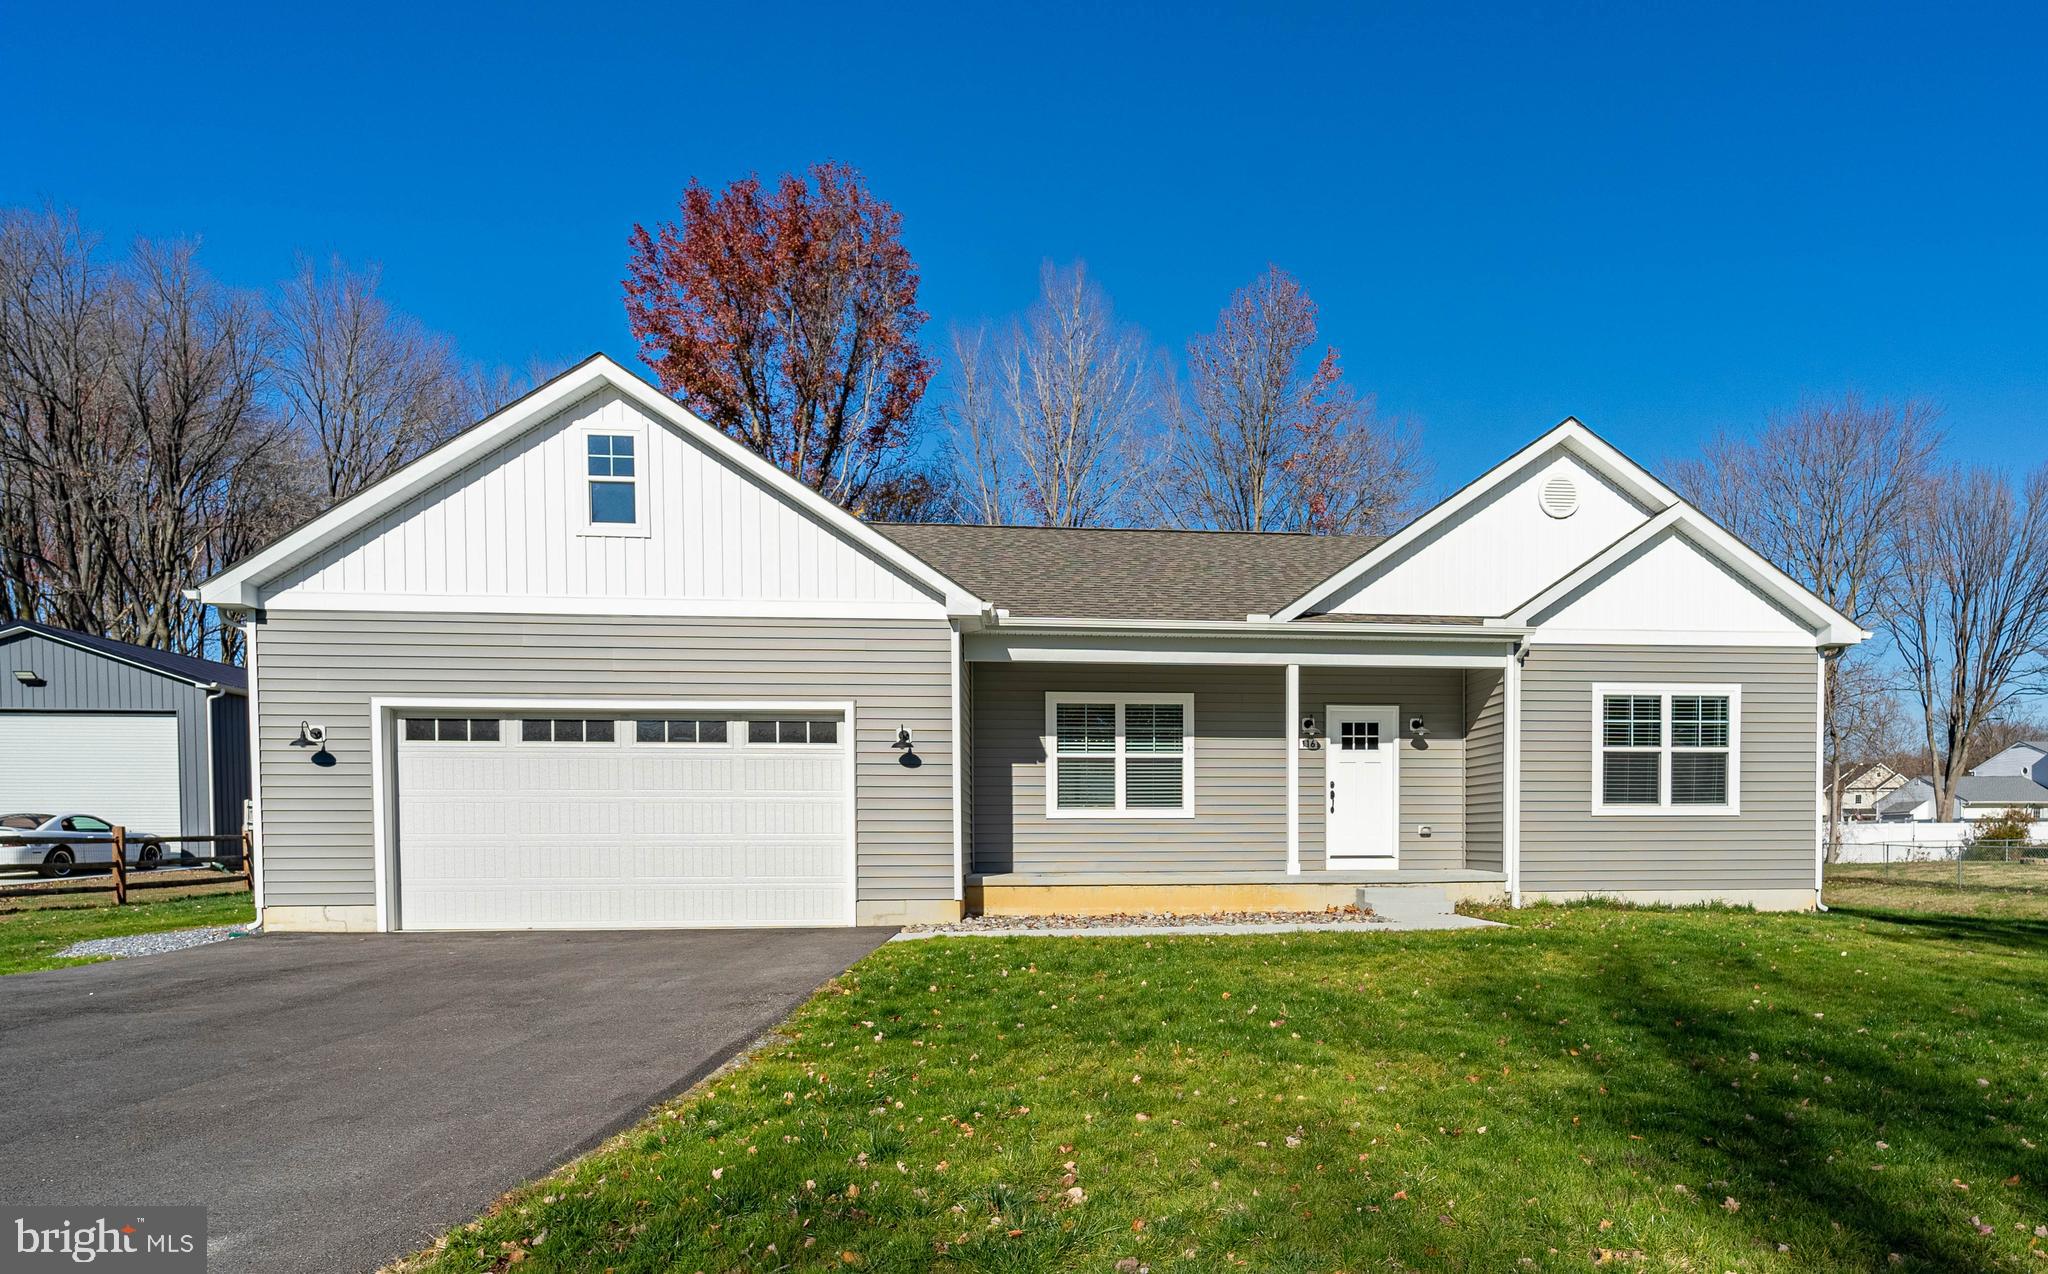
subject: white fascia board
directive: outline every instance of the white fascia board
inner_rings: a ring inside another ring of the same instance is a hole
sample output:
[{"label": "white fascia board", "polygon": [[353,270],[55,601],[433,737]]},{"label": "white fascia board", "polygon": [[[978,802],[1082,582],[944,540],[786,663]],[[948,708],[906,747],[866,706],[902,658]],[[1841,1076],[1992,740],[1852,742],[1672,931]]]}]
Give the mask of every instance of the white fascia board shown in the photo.
[{"label": "white fascia board", "polygon": [[1112,618],[1010,617],[998,610],[995,628],[1024,633],[1084,633],[1092,635],[1127,635],[1141,637],[1157,634],[1205,633],[1257,639],[1308,640],[1353,637],[1394,636],[1463,640],[1522,635],[1528,629],[1488,620],[1484,625],[1444,625],[1373,622],[1346,623],[1282,624],[1263,618],[1253,621],[1215,620],[1141,620]]},{"label": "white fascia board", "polygon": [[842,601],[826,599],[616,597],[572,594],[451,594],[366,592],[302,593],[269,608],[270,612],[317,613],[531,614],[654,618],[781,618],[852,620],[949,620],[949,611],[939,602]]},{"label": "white fascia board", "polygon": [[1654,517],[1537,594],[1506,618],[1514,625],[1535,626],[1535,618],[1607,568],[1626,559],[1665,531],[1678,531],[1760,591],[1809,622],[1817,646],[1848,646],[1872,636],[1834,609],[1795,580],[1690,505],[1681,501]]},{"label": "white fascia board", "polygon": [[1652,510],[1664,510],[1679,502],[1679,496],[1652,475],[1571,416],[1489,470],[1288,605],[1274,612],[1274,620],[1295,620],[1318,603],[1355,582],[1377,564],[1391,559],[1477,500],[1530,461],[1558,446],[1571,452],[1637,502]]},{"label": "white fascia board", "polygon": [[409,465],[198,586],[199,600],[211,605],[254,609],[262,603],[261,586],[290,566],[364,526],[411,495],[473,463],[525,429],[545,421],[580,399],[610,387],[650,414],[677,427],[721,459],[945,598],[949,614],[977,614],[984,604],[965,589],[860,520],[681,407],[675,401],[603,354],[597,354],[485,419]]},{"label": "white fascia board", "polygon": [[1307,666],[1395,668],[1499,668],[1513,653],[1515,638],[1496,632],[1471,633],[1461,641],[1440,639],[1442,634],[1382,635],[1370,641],[1331,633],[1319,641],[1276,641],[1257,633],[1027,631],[1011,626],[965,635],[963,657],[972,663],[1085,663],[1131,665],[1195,665],[1280,667],[1292,662]]}]

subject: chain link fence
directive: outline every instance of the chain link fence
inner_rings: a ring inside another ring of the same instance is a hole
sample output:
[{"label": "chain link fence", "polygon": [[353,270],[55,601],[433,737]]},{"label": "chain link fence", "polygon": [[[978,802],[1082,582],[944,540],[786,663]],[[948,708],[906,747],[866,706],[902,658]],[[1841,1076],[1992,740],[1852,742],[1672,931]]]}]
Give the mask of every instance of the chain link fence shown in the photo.
[{"label": "chain link fence", "polygon": [[1861,882],[2048,893],[2048,844],[2033,840],[1978,839],[1952,844],[1900,841],[1866,842],[1859,847],[1858,861],[1839,861],[1826,865],[1826,882],[1846,884]]}]

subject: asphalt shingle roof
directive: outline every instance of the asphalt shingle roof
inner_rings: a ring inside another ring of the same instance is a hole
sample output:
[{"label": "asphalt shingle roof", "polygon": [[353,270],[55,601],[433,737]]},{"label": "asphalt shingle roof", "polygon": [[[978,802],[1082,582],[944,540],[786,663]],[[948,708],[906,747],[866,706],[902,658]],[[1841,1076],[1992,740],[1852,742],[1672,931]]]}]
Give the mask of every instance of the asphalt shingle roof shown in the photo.
[{"label": "asphalt shingle roof", "polygon": [[165,673],[171,676],[201,684],[216,683],[235,690],[246,690],[246,671],[241,667],[51,626],[25,619],[0,617],[0,638],[17,631],[25,631],[58,641],[72,644]]},{"label": "asphalt shingle roof", "polygon": [[1154,620],[1242,620],[1249,614],[1265,614],[1289,603],[1381,542],[1378,536],[1319,536],[1303,534],[877,523],[875,529],[984,600],[1019,617]]},{"label": "asphalt shingle roof", "polygon": [[2048,788],[2023,775],[2002,775],[1988,776],[1970,775],[1959,778],[1956,783],[1956,792],[1963,800],[1975,804],[2048,804]]}]

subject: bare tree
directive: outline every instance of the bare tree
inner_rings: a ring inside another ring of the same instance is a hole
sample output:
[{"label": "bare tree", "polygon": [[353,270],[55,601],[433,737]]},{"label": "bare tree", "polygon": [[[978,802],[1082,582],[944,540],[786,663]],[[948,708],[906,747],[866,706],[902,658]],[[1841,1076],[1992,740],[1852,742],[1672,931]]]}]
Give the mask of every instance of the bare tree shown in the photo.
[{"label": "bare tree", "polygon": [[378,295],[378,271],[354,271],[336,259],[323,276],[309,261],[282,288],[277,305],[278,350],[274,370],[276,388],[286,420],[309,439],[319,470],[325,502],[336,502],[387,477],[468,422],[474,391],[447,340],[426,331],[416,320],[395,311]]},{"label": "bare tree", "polygon": [[[1719,437],[1707,446],[1702,457],[1677,467],[1677,484],[1695,503],[1847,617],[1866,628],[1878,625],[1882,587],[1898,570],[1902,528],[1940,441],[1934,408],[1921,401],[1864,403],[1851,393],[1836,401],[1807,401],[1789,413],[1770,417],[1761,433]],[[1848,702],[1852,695],[1882,692],[1882,679],[1862,674],[1856,665],[1875,660],[1875,651],[1863,651],[1829,661],[1826,674],[1825,752],[1830,760],[1828,795],[1831,826],[1840,823],[1842,766],[1851,753],[1851,722],[1868,717],[1875,706]]]},{"label": "bare tree", "polygon": [[244,469],[261,466],[288,444],[260,400],[265,330],[260,308],[202,275],[189,247],[140,244],[120,266],[103,266],[73,218],[47,212],[0,217],[0,543],[0,593],[8,610],[79,630],[195,653],[208,649],[205,616],[181,596],[199,564],[276,505],[276,485],[246,485]]},{"label": "bare tree", "polygon": [[947,401],[939,408],[949,434],[958,491],[958,511],[967,521],[987,525],[1007,523],[1015,505],[1013,432],[1006,429],[996,395],[996,372],[991,363],[990,338],[985,327],[967,331],[956,328],[951,334],[952,359]]},{"label": "bare tree", "polygon": [[1216,330],[1189,341],[1187,396],[1168,399],[1174,426],[1159,491],[1159,513],[1173,523],[1249,531],[1273,530],[1339,532],[1380,530],[1407,516],[1428,470],[1413,434],[1378,421],[1370,404],[1344,382],[1337,351],[1329,347],[1317,359],[1318,310],[1296,279],[1272,266],[1265,273],[1233,295],[1220,314]]},{"label": "bare tree", "polygon": [[1900,563],[1887,591],[1885,620],[1922,713],[1937,814],[1954,818],[1956,782],[1977,750],[1982,730],[2034,686],[2048,656],[2048,465],[2016,487],[2005,475],[1985,469],[1956,469],[1926,482],[1904,522]]},{"label": "bare tree", "polygon": [[995,397],[1004,436],[994,454],[1008,455],[1014,471],[1019,512],[1041,525],[1064,527],[1095,526],[1119,519],[1146,464],[1139,445],[1150,405],[1150,356],[1142,333],[1116,322],[1109,299],[1079,264],[1066,269],[1044,268],[1040,298],[1013,331],[997,355]]}]

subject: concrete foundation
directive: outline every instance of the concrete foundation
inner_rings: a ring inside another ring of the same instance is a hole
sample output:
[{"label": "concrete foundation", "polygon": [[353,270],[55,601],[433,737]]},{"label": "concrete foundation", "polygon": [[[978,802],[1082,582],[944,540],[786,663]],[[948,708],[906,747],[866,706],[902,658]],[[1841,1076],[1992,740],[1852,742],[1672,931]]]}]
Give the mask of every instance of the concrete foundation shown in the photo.
[{"label": "concrete foundation", "polygon": [[856,903],[856,925],[867,926],[952,923],[963,916],[963,903],[958,900],[866,900]]},{"label": "concrete foundation", "polygon": [[261,922],[264,929],[270,932],[314,932],[355,933],[376,931],[375,907],[370,905],[340,905],[336,906],[267,906],[262,909]]},{"label": "concrete foundation", "polygon": [[1801,889],[1704,891],[1692,890],[1650,890],[1587,892],[1557,891],[1523,893],[1525,902],[1545,901],[1562,903],[1601,900],[1640,905],[1686,906],[1717,903],[1733,906],[1748,906],[1760,911],[1810,911],[1815,909],[1817,898],[1813,888]]}]

